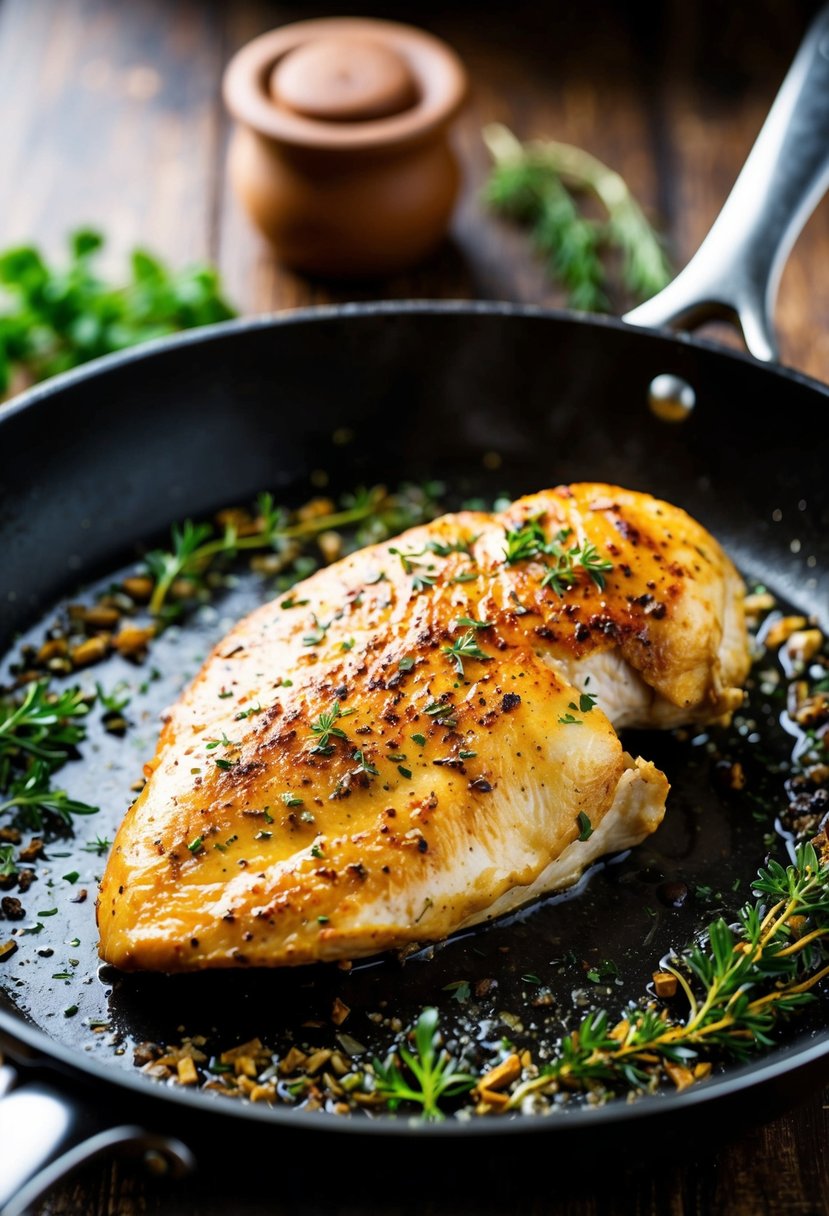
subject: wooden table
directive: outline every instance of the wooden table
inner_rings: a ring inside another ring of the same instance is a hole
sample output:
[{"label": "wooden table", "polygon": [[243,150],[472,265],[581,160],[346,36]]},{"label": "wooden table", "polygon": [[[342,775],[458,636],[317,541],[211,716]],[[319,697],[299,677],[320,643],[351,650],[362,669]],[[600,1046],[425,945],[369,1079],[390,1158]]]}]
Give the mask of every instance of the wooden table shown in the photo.
[{"label": "wooden table", "polygon": [[[230,54],[246,39],[286,20],[338,12],[338,4],[286,5],[253,0],[108,3],[104,0],[0,0],[0,245],[32,239],[56,254],[66,231],[79,224],[100,225],[109,235],[109,270],[133,244],[143,243],[175,262],[207,257],[218,264],[239,310],[250,313],[349,299],[470,296],[561,304],[521,236],[486,216],[477,199],[488,161],[478,134],[484,121],[504,120],[522,137],[553,135],[587,147],[623,173],[648,208],[661,219],[677,266],[694,251],[734,180],[815,5],[787,0],[695,5],[686,0],[665,0],[657,7],[583,0],[576,5],[508,4],[490,14],[477,7],[371,4],[361,11],[425,24],[454,44],[470,68],[474,89],[457,134],[467,182],[450,241],[426,264],[407,276],[368,285],[312,283],[280,268],[241,214],[225,183],[224,162],[229,125],[219,97],[219,76]],[[827,1097],[819,1094],[793,1113],[724,1145],[719,1153],[685,1168],[648,1160],[647,1146],[624,1178],[561,1189],[567,1163],[551,1163],[521,1185],[512,1202],[471,1194],[463,1206],[434,1194],[429,1211],[592,1213],[817,1213],[829,1206]],[[280,1197],[279,1184],[245,1197],[216,1177],[172,1191],[155,1189],[130,1167],[105,1162],[56,1189],[41,1213],[146,1214],[280,1213],[297,1205]],[[829,275],[815,271],[829,263],[829,209],[824,204],[807,227],[783,278],[778,314],[785,362],[829,380]],[[419,1210],[402,1188],[382,1206],[386,1214]],[[316,1211],[363,1211],[369,1201],[352,1196]]]}]

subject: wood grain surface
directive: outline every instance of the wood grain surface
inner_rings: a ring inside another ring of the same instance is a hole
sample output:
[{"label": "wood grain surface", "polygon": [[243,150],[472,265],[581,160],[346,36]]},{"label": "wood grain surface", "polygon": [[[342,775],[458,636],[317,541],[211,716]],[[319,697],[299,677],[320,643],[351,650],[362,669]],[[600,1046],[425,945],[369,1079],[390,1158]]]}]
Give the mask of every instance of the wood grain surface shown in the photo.
[{"label": "wood grain surface", "polygon": [[[473,89],[456,134],[467,180],[450,238],[430,261],[406,276],[370,284],[310,282],[281,268],[243,217],[225,182],[224,164],[229,126],[219,95],[220,72],[232,52],[249,37],[291,19],[353,11],[353,4],[279,4],[258,0],[0,0],[0,246],[33,239],[56,254],[68,229],[83,223],[102,227],[110,237],[107,258],[113,274],[128,248],[141,242],[177,263],[205,256],[219,264],[230,296],[245,314],[333,301],[407,297],[495,298],[561,304],[521,235],[487,216],[477,200],[488,162],[479,134],[484,121],[505,120],[521,137],[555,136],[587,147],[621,171],[664,230],[677,268],[693,253],[726,196],[816,5],[789,0],[697,4],[684,0],[645,5],[579,0],[578,5],[516,2],[492,6],[364,4],[362,13],[418,22],[453,42],[471,71]],[[204,1216],[365,1212],[499,1215],[506,1212],[672,1216],[694,1213],[812,1215],[829,1210],[827,1094],[767,1126],[740,1134],[712,1156],[687,1145],[685,1166],[652,1161],[644,1144],[640,1160],[612,1178],[568,1180],[567,1162],[540,1162],[537,1176],[518,1180],[510,1198],[493,1192],[446,1196],[438,1184],[427,1204],[401,1189],[383,1197],[346,1186],[338,1200],[280,1189],[277,1165],[272,1187],[245,1186],[230,1162],[216,1175],[172,1188],[149,1183],[135,1167],[104,1161],[55,1189],[39,1214]],[[829,276],[818,270],[829,263],[829,206],[822,204],[807,227],[784,275],[777,314],[785,363],[829,380]]]}]

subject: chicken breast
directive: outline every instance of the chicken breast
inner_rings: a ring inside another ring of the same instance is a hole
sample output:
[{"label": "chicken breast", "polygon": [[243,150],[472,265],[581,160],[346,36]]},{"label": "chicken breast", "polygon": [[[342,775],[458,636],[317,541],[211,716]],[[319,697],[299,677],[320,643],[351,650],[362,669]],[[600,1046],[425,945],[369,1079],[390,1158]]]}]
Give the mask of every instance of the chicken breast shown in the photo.
[{"label": "chicken breast", "polygon": [[242,620],[216,648],[164,724],[148,783],[121,825],[103,879],[98,907],[101,957],[123,968],[179,970],[238,965],[286,965],[356,957],[444,936],[572,883],[595,857],[636,844],[657,827],[664,812],[668,781],[653,765],[625,753],[613,725],[706,721],[729,713],[737,703],[749,659],[741,609],[742,583],[717,542],[683,512],[646,496],[604,485],[575,485],[518,500],[503,516],[467,512],[451,515],[343,559]]}]

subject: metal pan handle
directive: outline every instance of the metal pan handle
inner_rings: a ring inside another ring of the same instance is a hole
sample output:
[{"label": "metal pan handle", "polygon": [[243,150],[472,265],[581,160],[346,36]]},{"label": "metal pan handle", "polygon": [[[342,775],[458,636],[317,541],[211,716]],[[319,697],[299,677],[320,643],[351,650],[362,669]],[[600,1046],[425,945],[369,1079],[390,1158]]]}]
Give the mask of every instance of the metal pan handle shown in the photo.
[{"label": "metal pan handle", "polygon": [[674,281],[650,300],[628,313],[624,319],[634,325],[652,327],[692,328],[713,318],[728,319],[740,328],[748,351],[761,361],[775,361],[779,355],[772,317],[781,273],[791,247],[818,202],[829,187],[829,5],[813,21],[746,162],[719,215],[696,255]]},{"label": "metal pan handle", "polygon": [[79,1166],[113,1149],[139,1157],[152,1172],[179,1176],[193,1169],[193,1155],[181,1142],[132,1125],[112,1126],[105,1110],[98,1114],[80,1097],[73,1097],[39,1078],[23,1081],[12,1067],[0,1065],[0,1213],[4,1216],[23,1216],[49,1188]]}]

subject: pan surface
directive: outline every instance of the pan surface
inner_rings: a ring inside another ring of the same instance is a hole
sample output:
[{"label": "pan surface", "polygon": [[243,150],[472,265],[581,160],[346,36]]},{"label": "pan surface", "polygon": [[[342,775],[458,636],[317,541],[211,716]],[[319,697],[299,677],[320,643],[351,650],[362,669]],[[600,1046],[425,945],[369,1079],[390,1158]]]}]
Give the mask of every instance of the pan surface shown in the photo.
[{"label": "pan surface", "polygon": [[[203,516],[269,487],[278,501],[296,505],[312,494],[324,470],[332,495],[362,484],[441,481],[450,507],[471,496],[517,495],[572,480],[606,480],[664,497],[691,512],[722,541],[745,575],[829,626],[829,492],[820,449],[829,391],[803,377],[691,340],[640,331],[621,324],[506,305],[356,305],[213,327],[106,360],[36,390],[12,405],[0,421],[0,538],[5,559],[0,635],[12,658],[23,634],[41,637],[60,598],[134,566],[137,548],[162,538],[172,521]],[[629,857],[598,867],[573,895],[560,896],[409,960],[378,959],[353,968],[182,976],[121,976],[96,964],[93,901],[102,863],[83,848],[98,833],[112,836],[154,742],[158,717],[231,621],[274,592],[260,580],[243,577],[185,626],[162,634],[141,672],[114,659],[91,673],[108,688],[125,678],[133,689],[127,737],[115,740],[92,721],[83,759],[60,774],[70,794],[101,805],[101,814],[77,824],[77,838],[52,842],[41,878],[25,901],[42,930],[25,937],[0,972],[0,1032],[66,1065],[142,1094],[247,1119],[356,1131],[410,1131],[406,1119],[345,1120],[291,1109],[216,1101],[211,1094],[156,1086],[132,1065],[133,1044],[202,1034],[217,1052],[257,1035],[274,1048],[331,1037],[328,1014],[336,996],[352,1010],[343,1029],[370,1053],[389,1044],[391,1017],[406,1023],[426,1004],[438,1005],[452,1041],[493,1048],[505,1035],[518,1044],[551,1042],[591,998],[616,1011],[641,994],[659,958],[716,915],[736,910],[764,856],[771,819],[752,815],[749,801],[717,792],[710,775],[717,756],[742,760],[769,796],[782,798],[782,778],[768,775],[786,759],[786,740],[771,730],[768,755],[759,757],[738,730],[684,744],[667,735],[630,738],[627,745],[666,769],[673,787],[666,824]],[[815,1085],[829,1065],[829,1033],[803,1018],[771,1053],[685,1093],[569,1110],[565,1118],[517,1117],[417,1128],[425,1134],[452,1135],[592,1126],[687,1111],[714,1098]],[[683,423],[662,422],[648,409],[648,385],[663,372],[681,376],[696,390],[697,407]],[[664,884],[682,881],[692,894],[679,909],[664,901]],[[475,995],[456,1000],[459,982]]]}]

